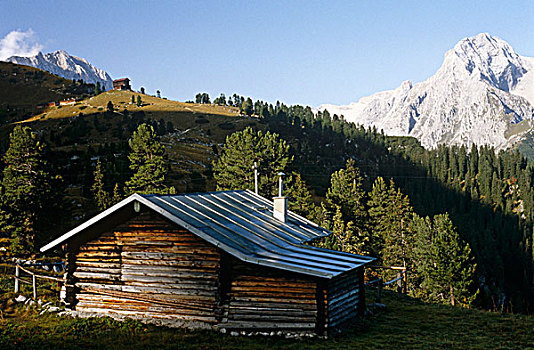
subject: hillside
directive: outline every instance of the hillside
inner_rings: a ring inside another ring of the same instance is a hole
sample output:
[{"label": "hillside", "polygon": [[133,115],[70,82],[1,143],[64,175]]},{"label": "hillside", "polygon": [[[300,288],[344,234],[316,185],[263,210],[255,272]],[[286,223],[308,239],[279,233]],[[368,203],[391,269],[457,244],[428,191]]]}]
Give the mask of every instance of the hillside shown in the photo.
[{"label": "hillside", "polygon": [[[114,349],[304,349],[392,349],[432,349],[436,348],[487,349],[495,348],[516,349],[532,349],[534,343],[533,322],[531,316],[506,314],[433,305],[386,291],[382,301],[386,306],[385,310],[375,310],[374,314],[366,316],[364,320],[341,334],[327,339],[287,339],[277,336],[242,336],[236,337],[211,331],[194,331],[144,325],[136,321],[119,322],[108,318],[77,319],[51,314],[39,315],[39,308],[26,308],[14,304],[12,268],[0,264],[0,346],[4,349],[38,348],[45,349],[97,348]],[[54,301],[56,296],[42,284],[37,295],[45,295],[47,300]],[[375,290],[367,289],[368,303],[373,303]],[[23,285],[23,295],[31,295],[31,287]]]},{"label": "hillside", "polygon": [[58,101],[74,97],[82,97],[89,96],[89,92],[92,92],[90,85],[75,83],[71,80],[64,79],[36,68],[5,62],[0,62],[0,99],[0,125],[20,120],[38,112],[37,105],[54,101]]},{"label": "hillside", "polygon": [[[25,120],[25,122],[30,122],[38,120],[42,120],[68,118],[81,114],[88,114],[99,113],[105,111],[109,101],[112,102],[115,111],[120,112],[127,111],[133,113],[141,111],[151,115],[156,118],[167,116],[170,114],[179,113],[203,114],[227,116],[238,116],[239,112],[237,108],[227,106],[207,105],[177,102],[135,92],[129,91],[110,90],[71,105],[52,107],[43,112]],[[142,100],[142,104],[139,108],[135,103],[131,102],[133,95],[136,102],[139,95]]]}]

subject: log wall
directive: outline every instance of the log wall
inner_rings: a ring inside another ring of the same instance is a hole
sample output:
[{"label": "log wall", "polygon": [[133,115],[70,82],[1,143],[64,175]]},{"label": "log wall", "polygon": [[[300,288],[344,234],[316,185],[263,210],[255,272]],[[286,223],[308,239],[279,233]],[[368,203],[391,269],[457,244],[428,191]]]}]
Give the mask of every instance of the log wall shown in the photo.
[{"label": "log wall", "polygon": [[260,330],[275,331],[279,330],[305,332],[315,332],[317,320],[316,283],[312,278],[304,276],[244,263],[232,259],[230,266],[231,283],[224,308],[224,316],[218,327],[222,328],[244,330]]},{"label": "log wall", "polygon": [[88,241],[69,245],[67,256],[67,298],[77,311],[129,317],[174,326],[184,326],[198,328],[209,328],[215,325],[230,330],[284,331],[323,334],[340,328],[357,317],[363,306],[363,286],[362,269],[353,270],[328,280],[242,262],[159,215],[150,211],[138,215]]},{"label": "log wall", "polygon": [[334,278],[328,282],[327,299],[327,308],[328,328],[329,332],[340,329],[358,317],[361,311],[364,296],[362,269],[358,269],[352,270]]},{"label": "log wall", "polygon": [[114,314],[151,321],[161,320],[168,324],[196,327],[208,327],[217,322],[217,318],[220,314],[219,305],[218,279],[220,266],[220,254],[217,248],[156,214],[145,212],[90,241],[83,244],[75,251],[74,272],[76,291],[76,310],[104,314]]}]

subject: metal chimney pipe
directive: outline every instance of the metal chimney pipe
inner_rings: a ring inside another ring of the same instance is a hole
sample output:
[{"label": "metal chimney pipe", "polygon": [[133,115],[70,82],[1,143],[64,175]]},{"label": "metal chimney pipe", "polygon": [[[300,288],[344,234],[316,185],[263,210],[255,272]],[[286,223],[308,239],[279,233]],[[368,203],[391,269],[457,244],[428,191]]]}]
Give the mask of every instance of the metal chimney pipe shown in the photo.
[{"label": "metal chimney pipe", "polygon": [[254,177],[255,193],[257,194],[259,193],[258,188],[258,171],[257,162],[254,162],[254,167],[253,165],[254,173]]},{"label": "metal chimney pipe", "polygon": [[278,173],[279,179],[279,190],[278,197],[282,197],[283,195],[283,176],[287,175],[282,172],[280,172]]},{"label": "metal chimney pipe", "polygon": [[278,172],[279,180],[279,190],[278,197],[274,197],[273,208],[273,217],[281,221],[282,222],[286,222],[287,216],[287,198],[283,196],[283,176],[286,175],[282,172]]}]

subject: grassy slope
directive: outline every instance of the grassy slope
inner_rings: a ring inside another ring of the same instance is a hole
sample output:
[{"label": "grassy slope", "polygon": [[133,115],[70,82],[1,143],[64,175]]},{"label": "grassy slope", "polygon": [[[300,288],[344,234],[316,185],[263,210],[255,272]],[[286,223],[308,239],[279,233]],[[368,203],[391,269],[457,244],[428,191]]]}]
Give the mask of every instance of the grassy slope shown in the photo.
[{"label": "grassy slope", "polygon": [[[53,107],[42,113],[26,120],[28,122],[39,120],[70,118],[80,113],[87,114],[98,113],[106,110],[107,104],[110,100],[113,104],[115,110],[120,112],[126,109],[130,112],[142,111],[156,115],[180,112],[203,114],[209,114],[227,116],[238,116],[239,112],[237,108],[225,106],[194,104],[185,103],[163,99],[134,92],[126,91],[111,90],[81,101],[75,105],[57,107]],[[137,100],[137,96],[141,96],[142,102],[142,106],[138,107],[131,103],[131,96],[134,95],[134,99]]]},{"label": "grassy slope", "polygon": [[[275,337],[234,337],[209,331],[191,331],[143,325],[135,321],[119,322],[107,318],[97,319],[74,319],[52,315],[39,316],[36,311],[14,307],[10,301],[13,297],[12,267],[0,266],[0,349],[38,348],[51,349],[76,348],[126,349],[331,349],[351,349],[355,348],[374,349],[418,349],[441,348],[466,349],[534,349],[534,321],[531,316],[494,313],[477,310],[470,310],[427,304],[386,291],[383,301],[388,307],[343,334],[325,339],[310,339],[298,340]],[[44,289],[39,289],[38,294],[54,300],[54,294]],[[30,295],[31,291],[26,287],[25,294]]]},{"label": "grassy slope", "polygon": [[5,62],[0,62],[0,110],[5,110],[9,105],[9,111],[3,111],[6,113],[7,121],[19,120],[24,114],[28,113],[37,112],[37,104],[62,100],[74,96],[80,96],[86,92],[87,87],[73,82],[33,67],[26,66]]}]

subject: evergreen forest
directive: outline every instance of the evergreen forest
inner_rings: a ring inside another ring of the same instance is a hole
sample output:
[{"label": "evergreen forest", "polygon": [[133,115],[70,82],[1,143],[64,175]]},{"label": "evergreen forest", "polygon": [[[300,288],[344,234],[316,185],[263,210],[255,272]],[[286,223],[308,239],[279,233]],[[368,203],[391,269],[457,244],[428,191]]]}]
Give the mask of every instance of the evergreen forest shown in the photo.
[{"label": "evergreen forest", "polygon": [[[534,202],[534,164],[517,150],[497,151],[488,146],[472,147],[443,146],[427,151],[414,138],[385,136],[382,132],[346,122],[342,116],[314,111],[309,107],[265,103],[235,94],[227,98],[222,93],[213,103],[238,108],[243,116],[230,118],[217,124],[218,135],[206,128],[212,115],[190,115],[199,131],[211,142],[208,146],[211,156],[202,172],[178,175],[176,169],[184,166],[169,159],[174,146],[161,140],[181,134],[186,128],[168,119],[154,119],[143,113],[116,113],[113,109],[60,122],[61,128],[45,127],[38,122],[9,128],[10,138],[3,139],[0,191],[0,234],[10,238],[13,254],[30,256],[43,244],[83,220],[119,201],[130,193],[166,193],[254,188],[254,162],[259,170],[259,193],[268,198],[276,194],[278,173],[284,171],[290,209],[333,231],[331,238],[312,243],[319,246],[378,257],[379,264],[406,266],[409,272],[409,293],[434,302],[465,306],[474,305],[493,310],[531,312],[533,304],[533,254],[532,250]],[[86,135],[111,133],[113,141],[97,144]],[[78,203],[64,195],[74,188],[81,188]],[[204,93],[196,95],[197,104],[211,104],[209,96]]]}]

